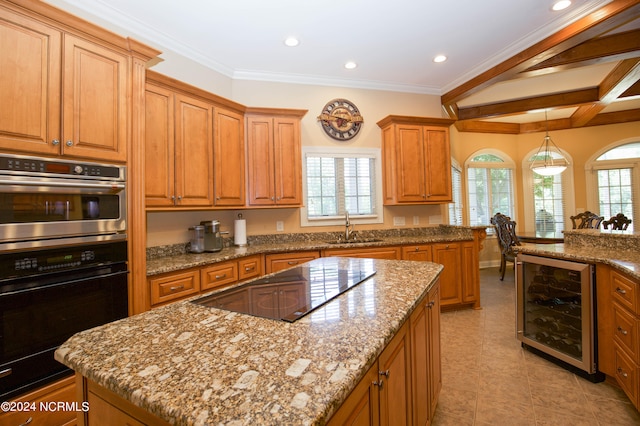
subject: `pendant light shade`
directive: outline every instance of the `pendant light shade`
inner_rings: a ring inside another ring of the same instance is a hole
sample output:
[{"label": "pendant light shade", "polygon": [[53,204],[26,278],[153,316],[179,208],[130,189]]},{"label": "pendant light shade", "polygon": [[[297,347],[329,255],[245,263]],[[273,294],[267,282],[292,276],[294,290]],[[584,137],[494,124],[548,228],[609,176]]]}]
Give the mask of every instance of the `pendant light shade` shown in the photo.
[{"label": "pendant light shade", "polygon": [[549,135],[548,127],[547,113],[545,109],[545,114],[546,134],[540,147],[537,153],[533,156],[533,160],[530,165],[530,169],[536,173],[543,176],[550,176],[560,174],[569,166],[569,162],[561,152]]}]

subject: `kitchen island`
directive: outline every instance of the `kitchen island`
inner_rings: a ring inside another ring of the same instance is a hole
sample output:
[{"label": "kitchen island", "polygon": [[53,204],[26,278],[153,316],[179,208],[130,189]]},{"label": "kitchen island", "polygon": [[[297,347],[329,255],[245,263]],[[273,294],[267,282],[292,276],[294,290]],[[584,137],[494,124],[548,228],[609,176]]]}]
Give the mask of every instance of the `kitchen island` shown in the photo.
[{"label": "kitchen island", "polygon": [[[187,299],[74,335],[56,351],[56,359],[75,370],[83,389],[83,399],[89,401],[89,410],[79,416],[80,424],[92,424],[92,418],[123,415],[145,424],[161,420],[171,424],[324,424],[345,401],[351,392],[376,363],[388,344],[404,329],[407,339],[415,335],[414,324],[409,324],[417,311],[431,307],[423,301],[436,286],[443,266],[428,262],[358,259],[372,264],[376,274],[293,323],[284,322],[197,305]],[[400,363],[409,370],[420,354],[419,343],[432,336],[418,336],[410,345],[408,340]],[[416,398],[410,389],[417,387],[421,396],[428,383],[415,383],[414,376],[423,378],[424,362],[407,374],[407,398]],[[342,265],[356,259],[345,258],[322,258],[312,262],[338,262]],[[409,400],[407,416],[418,406]],[[439,339],[439,326],[432,333]],[[439,354],[436,367],[439,375]]]}]

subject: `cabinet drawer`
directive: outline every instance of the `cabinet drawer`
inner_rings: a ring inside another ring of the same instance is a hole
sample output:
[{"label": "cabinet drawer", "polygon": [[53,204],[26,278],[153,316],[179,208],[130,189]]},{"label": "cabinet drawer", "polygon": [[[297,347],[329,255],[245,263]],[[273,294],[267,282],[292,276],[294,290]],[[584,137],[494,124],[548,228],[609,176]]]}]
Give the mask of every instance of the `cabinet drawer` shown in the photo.
[{"label": "cabinet drawer", "polygon": [[615,372],[618,383],[625,392],[634,405],[638,406],[638,388],[639,384],[638,377],[638,368],[636,365],[628,356],[616,342],[615,345]]},{"label": "cabinet drawer", "polygon": [[191,270],[189,271],[155,277],[148,280],[151,288],[151,304],[154,305],[167,302],[200,292],[200,275],[198,270]]},{"label": "cabinet drawer", "polygon": [[235,262],[226,262],[202,269],[201,272],[202,288],[203,290],[215,288],[226,285],[232,284],[238,281],[238,263],[234,261]]},{"label": "cabinet drawer", "polygon": [[243,258],[238,261],[238,280],[243,281],[255,277],[257,277],[263,274],[263,264],[261,255],[256,255]]},{"label": "cabinet drawer", "polygon": [[296,266],[320,257],[320,253],[317,251],[306,251],[302,252],[295,252],[265,255],[265,263],[266,273],[270,273]]},{"label": "cabinet drawer", "polygon": [[614,338],[616,342],[628,352],[632,359],[636,363],[640,361],[638,349],[638,319],[617,303],[613,303],[614,313]]},{"label": "cabinet drawer", "polygon": [[618,302],[623,306],[624,306],[636,315],[640,315],[638,299],[640,293],[635,283],[621,274],[615,271],[612,271],[611,278],[611,290],[613,295],[613,299]]}]

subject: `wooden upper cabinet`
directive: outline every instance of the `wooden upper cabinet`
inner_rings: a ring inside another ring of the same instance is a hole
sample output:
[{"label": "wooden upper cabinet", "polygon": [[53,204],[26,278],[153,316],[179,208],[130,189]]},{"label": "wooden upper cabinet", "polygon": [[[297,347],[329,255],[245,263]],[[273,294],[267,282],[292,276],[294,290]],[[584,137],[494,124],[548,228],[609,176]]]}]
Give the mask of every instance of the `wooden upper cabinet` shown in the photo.
[{"label": "wooden upper cabinet", "polygon": [[248,186],[248,204],[252,206],[298,206],[302,204],[302,161],[300,131],[300,120],[307,110],[285,110],[251,109],[247,115],[247,142]]},{"label": "wooden upper cabinet", "polygon": [[65,35],[64,53],[63,104],[63,134],[61,142],[62,153],[66,156],[101,159],[111,161],[126,161],[126,152],[129,111],[127,97],[129,60],[127,56],[71,35]]},{"label": "wooden upper cabinet", "polygon": [[211,104],[183,94],[176,94],[175,132],[176,196],[176,206],[213,206],[213,201],[213,113]]},{"label": "wooden upper cabinet", "polygon": [[120,162],[125,162],[127,154],[129,104],[128,95],[130,54],[122,52],[53,28],[35,19],[3,9],[0,24],[0,67],[2,74],[0,85],[0,148],[24,153],[54,155]]},{"label": "wooden upper cabinet", "polygon": [[454,122],[448,119],[394,116],[389,116],[377,123],[382,129],[383,177],[384,204],[389,205],[434,203],[443,203],[451,201],[451,165],[448,127]]},{"label": "wooden upper cabinet", "polygon": [[244,118],[242,114],[220,108],[214,108],[214,202],[216,206],[245,206],[245,155],[244,132]]},{"label": "wooden upper cabinet", "polygon": [[57,30],[33,20],[0,8],[2,15],[0,22],[0,68],[2,72],[0,83],[0,147],[4,150],[46,154],[57,154],[61,147],[52,144],[53,139],[60,141],[61,115],[61,64],[62,34]]},{"label": "wooden upper cabinet", "polygon": [[147,83],[145,98],[145,165],[145,197],[147,206],[174,206],[173,197],[175,193],[175,164],[174,153],[175,149],[174,126],[174,93],[169,89]]}]

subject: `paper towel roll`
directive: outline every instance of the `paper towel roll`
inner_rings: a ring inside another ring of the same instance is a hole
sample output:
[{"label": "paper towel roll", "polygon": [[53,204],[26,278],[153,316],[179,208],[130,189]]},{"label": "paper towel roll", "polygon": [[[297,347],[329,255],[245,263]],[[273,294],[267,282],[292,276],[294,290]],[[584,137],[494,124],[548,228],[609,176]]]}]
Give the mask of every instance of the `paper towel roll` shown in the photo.
[{"label": "paper towel roll", "polygon": [[246,219],[237,219],[234,223],[234,244],[238,246],[246,246],[247,242],[246,233]]}]

